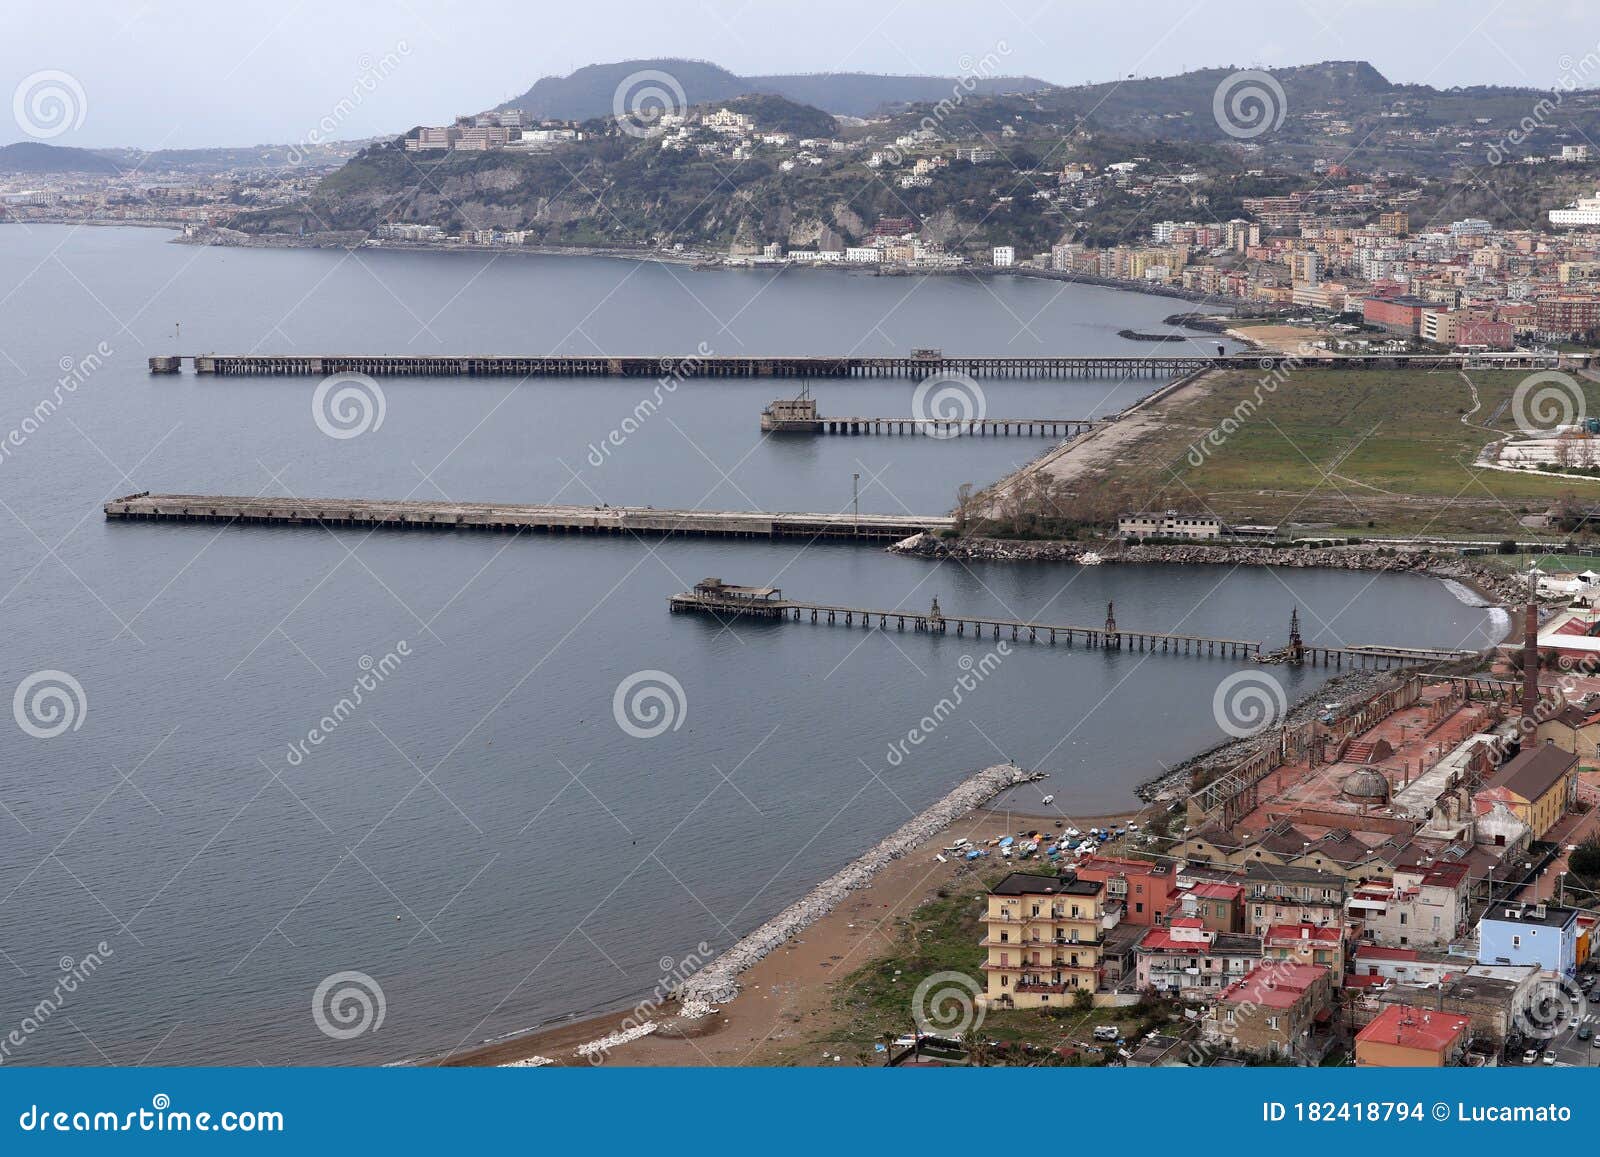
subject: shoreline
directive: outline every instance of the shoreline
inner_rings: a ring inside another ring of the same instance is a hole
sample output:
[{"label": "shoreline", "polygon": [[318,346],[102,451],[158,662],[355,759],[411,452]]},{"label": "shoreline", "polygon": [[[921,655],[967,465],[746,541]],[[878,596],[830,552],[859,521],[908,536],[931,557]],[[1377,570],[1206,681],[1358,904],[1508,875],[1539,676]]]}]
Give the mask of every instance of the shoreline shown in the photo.
[{"label": "shoreline", "polygon": [[[403,241],[366,245],[367,235],[347,236],[337,233],[302,236],[290,234],[245,234],[213,228],[204,233],[173,238],[177,244],[255,249],[331,249],[539,256],[589,256],[692,267],[697,271],[828,270],[896,277],[966,275],[980,277],[1018,276],[1105,288],[1146,296],[1172,298],[1235,312],[1246,301],[1163,284],[1023,266],[1000,267],[969,265],[948,268],[837,262],[779,262],[756,264],[731,264],[720,254],[701,251],[677,252],[609,246],[435,244]],[[1173,337],[1160,340],[1206,340],[1198,335],[1182,339]],[[72,224],[77,222],[65,220],[49,223]]]},{"label": "shoreline", "polygon": [[742,995],[705,1016],[677,1023],[671,1013],[677,1001],[668,999],[648,1018],[663,1026],[633,1041],[580,1058],[575,1050],[642,1021],[638,1011],[651,1003],[648,995],[636,1004],[557,1021],[501,1039],[482,1042],[443,1056],[422,1057],[396,1063],[450,1067],[529,1066],[535,1057],[561,1067],[600,1063],[664,1067],[755,1064],[816,1064],[835,1054],[854,1064],[841,1045],[825,1050],[822,1042],[830,1031],[847,1029],[849,1017],[832,1009],[834,991],[844,978],[883,955],[906,917],[943,891],[1001,863],[990,855],[970,864],[950,857],[943,865],[933,858],[953,839],[965,837],[980,845],[989,839],[1016,832],[1019,826],[1047,826],[1060,819],[1080,827],[1114,825],[1145,813],[1142,807],[1104,816],[1035,815],[983,803],[930,834],[839,905],[742,974]]}]

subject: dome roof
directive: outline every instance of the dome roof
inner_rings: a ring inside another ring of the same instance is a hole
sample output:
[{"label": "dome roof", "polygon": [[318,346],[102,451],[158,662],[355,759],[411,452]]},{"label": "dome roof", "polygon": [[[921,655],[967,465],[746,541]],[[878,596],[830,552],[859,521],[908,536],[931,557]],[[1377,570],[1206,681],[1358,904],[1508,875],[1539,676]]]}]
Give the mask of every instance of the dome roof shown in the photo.
[{"label": "dome roof", "polygon": [[1389,798],[1390,786],[1385,776],[1375,768],[1364,767],[1358,769],[1346,778],[1341,786],[1342,794],[1349,799],[1366,802],[1386,802]]}]

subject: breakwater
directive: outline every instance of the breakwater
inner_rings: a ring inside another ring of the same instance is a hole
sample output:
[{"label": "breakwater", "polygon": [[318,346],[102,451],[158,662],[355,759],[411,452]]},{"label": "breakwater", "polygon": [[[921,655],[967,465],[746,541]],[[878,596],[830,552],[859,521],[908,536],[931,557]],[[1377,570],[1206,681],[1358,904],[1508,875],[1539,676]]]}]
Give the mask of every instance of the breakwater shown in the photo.
[{"label": "breakwater", "polygon": [[786,942],[831,912],[849,893],[871,885],[872,879],[892,861],[904,857],[946,826],[1011,787],[1043,777],[1012,764],[991,765],[972,776],[933,805],[911,819],[861,857],[827,879],[680,984],[675,994],[682,1001],[697,1000],[723,1004],[739,993],[739,976]]},{"label": "breakwater", "polygon": [[947,539],[924,533],[897,543],[886,549],[903,555],[952,560],[1080,563],[1086,554],[1097,553],[1102,563],[1252,566],[1298,569],[1314,568],[1389,573],[1419,573],[1464,584],[1486,596],[1484,605],[1520,603],[1526,596],[1525,580],[1473,561],[1420,548],[1340,547],[1276,547],[1220,544],[1134,545],[1063,541],[1018,541],[989,538]]}]

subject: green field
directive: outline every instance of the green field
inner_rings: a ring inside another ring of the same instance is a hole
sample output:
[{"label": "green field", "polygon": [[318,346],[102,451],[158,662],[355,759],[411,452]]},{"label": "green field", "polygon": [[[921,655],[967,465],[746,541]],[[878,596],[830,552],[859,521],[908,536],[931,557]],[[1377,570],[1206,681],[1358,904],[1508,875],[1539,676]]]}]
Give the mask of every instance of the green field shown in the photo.
[{"label": "green field", "polygon": [[[1503,537],[1527,533],[1518,520],[1544,511],[1565,495],[1600,503],[1600,478],[1538,478],[1471,465],[1481,449],[1500,433],[1515,433],[1510,402],[1525,373],[1471,372],[1470,383],[1457,371],[1304,370],[1275,381],[1262,372],[1233,372],[1212,377],[1203,396],[1180,397],[1165,406],[1162,428],[1123,456],[1111,485],[1129,486],[1148,507],[1208,508],[1230,522],[1292,523],[1382,533],[1470,534]],[[1588,414],[1600,414],[1600,385],[1576,378]]]}]

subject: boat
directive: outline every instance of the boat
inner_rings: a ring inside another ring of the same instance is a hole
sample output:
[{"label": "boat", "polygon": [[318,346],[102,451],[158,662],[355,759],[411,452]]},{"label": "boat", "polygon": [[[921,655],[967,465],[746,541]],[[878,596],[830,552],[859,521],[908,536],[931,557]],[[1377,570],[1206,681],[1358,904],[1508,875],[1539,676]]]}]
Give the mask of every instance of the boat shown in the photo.
[{"label": "boat", "polygon": [[1052,803],[1054,798],[1053,794],[1048,794],[1043,796],[1041,801],[1043,805],[1048,805]]}]

